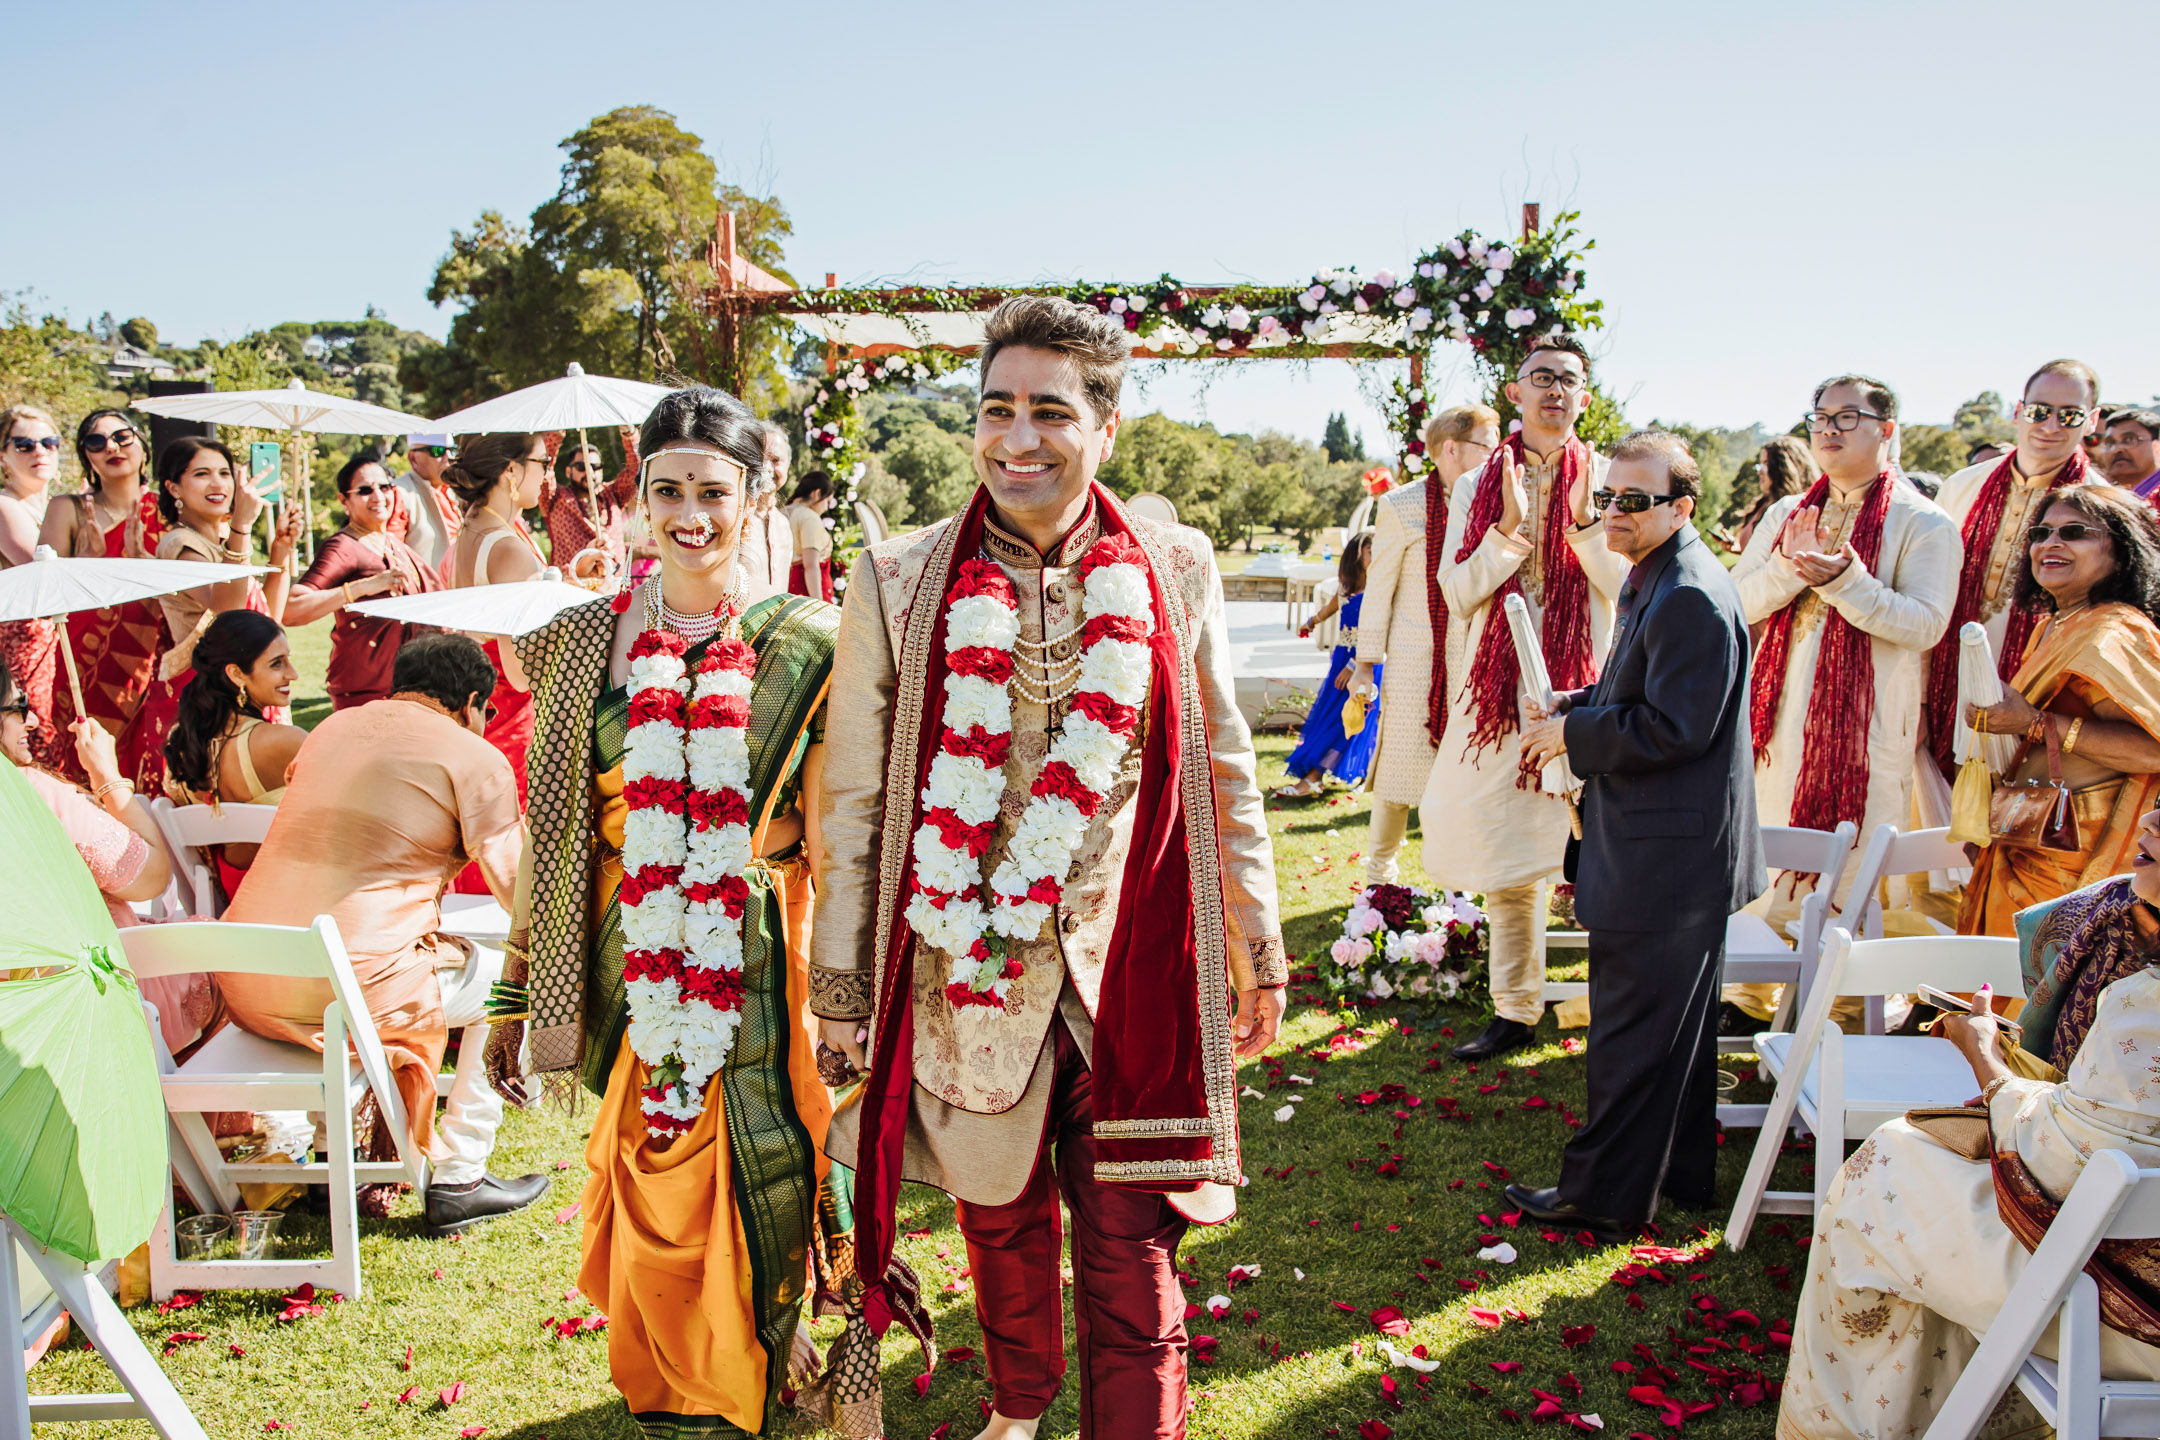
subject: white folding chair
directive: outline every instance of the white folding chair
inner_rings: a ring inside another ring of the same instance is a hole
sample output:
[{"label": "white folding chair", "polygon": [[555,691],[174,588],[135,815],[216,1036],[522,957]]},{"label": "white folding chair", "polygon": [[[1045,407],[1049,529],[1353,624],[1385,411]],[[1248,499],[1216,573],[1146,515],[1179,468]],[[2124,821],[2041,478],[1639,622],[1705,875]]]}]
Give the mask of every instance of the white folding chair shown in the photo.
[{"label": "white folding chair", "polygon": [[[1758,1213],[1816,1214],[1844,1160],[1844,1141],[1862,1138],[1912,1108],[1961,1104],[1980,1088],[1969,1064],[1948,1040],[1924,1036],[1844,1035],[1828,1018],[1837,996],[1912,992],[1925,982],[1953,992],[1970,992],[1989,984],[1999,993],[2023,993],[2016,939],[2005,937],[1948,936],[1856,941],[1843,926],[1831,930],[1821,966],[1795,1032],[1756,1034],[1752,1044],[1765,1072],[1777,1082],[1727,1229],[1727,1241],[1735,1251],[1744,1247]],[[1772,1193],[1767,1187],[1788,1128],[1796,1118],[1817,1137],[1812,1191]]]},{"label": "white folding chair", "polygon": [[854,504],[855,513],[864,535],[865,546],[881,543],[890,536],[890,528],[880,507],[866,498],[859,498]]},{"label": "white folding chair", "polygon": [[232,803],[214,808],[206,805],[176,806],[162,796],[151,802],[151,810],[173,856],[183,898],[195,916],[213,920],[223,913],[226,897],[221,898],[211,848],[226,844],[259,844],[265,839],[277,811],[275,806]]},{"label": "white folding chair", "polygon": [[[2095,1440],[2101,1436],[2160,1436],[2160,1383],[2109,1381],[2102,1378],[2097,1284],[2083,1269],[2102,1240],[2160,1238],[2160,1169],[2140,1170],[2122,1150],[2105,1149],[2094,1152],[1928,1431],[1925,1440],[1972,1440],[2013,1382],[2062,1440]],[[2058,1326],[2058,1356],[2053,1362],[2030,1353],[2050,1322]]]},{"label": "white folding chair", "polygon": [[[32,1423],[142,1418],[167,1440],[207,1440],[205,1432],[109,1294],[116,1266],[113,1262],[95,1269],[58,1252],[44,1250],[10,1218],[0,1214],[0,1350],[14,1376],[0,1399],[0,1436],[7,1440],[30,1440]],[[21,1357],[28,1343],[52,1325],[62,1309],[86,1332],[102,1358],[126,1387],[126,1392],[31,1396]]]},{"label": "white folding chair", "polygon": [[1178,524],[1178,513],[1173,502],[1157,492],[1148,491],[1137,493],[1125,502],[1127,511],[1136,517],[1166,524]]},{"label": "white folding chair", "polygon": [[[1949,840],[1947,826],[1904,832],[1886,821],[1871,834],[1840,917],[1858,920],[1854,928],[1858,939],[1869,940],[1885,938],[1881,897],[1882,882],[1891,877],[1952,868],[1967,863],[1962,845]],[[1877,1035],[1884,1033],[1884,1002],[1882,996],[1870,996],[1866,1003],[1866,1034]],[[1932,919],[1929,924],[1943,936],[1956,932]]]},{"label": "white folding chair", "polygon": [[[226,1212],[239,1208],[239,1182],[327,1184],[333,1255],[328,1259],[179,1261],[174,1250],[173,1211],[168,1198],[150,1244],[152,1293],[161,1300],[179,1289],[287,1289],[309,1280],[355,1298],[363,1291],[354,1187],[364,1183],[408,1181],[425,1192],[427,1160],[409,1150],[405,1106],[334,922],[324,915],[311,928],[202,922],[130,928],[121,932],[130,967],[139,979],[205,972],[241,973],[326,981],[333,996],[323,1012],[324,1054],[298,1044],[269,1040],[230,1024],[177,1066],[153,1025],[152,1038],[162,1072],[165,1103],[186,1157],[212,1194],[196,1198],[207,1209]],[[202,1111],[297,1110],[323,1113],[328,1132],[326,1161],[272,1167],[231,1164],[221,1155],[202,1118]],[[356,1162],[353,1109],[372,1090],[401,1157],[395,1162]]]}]

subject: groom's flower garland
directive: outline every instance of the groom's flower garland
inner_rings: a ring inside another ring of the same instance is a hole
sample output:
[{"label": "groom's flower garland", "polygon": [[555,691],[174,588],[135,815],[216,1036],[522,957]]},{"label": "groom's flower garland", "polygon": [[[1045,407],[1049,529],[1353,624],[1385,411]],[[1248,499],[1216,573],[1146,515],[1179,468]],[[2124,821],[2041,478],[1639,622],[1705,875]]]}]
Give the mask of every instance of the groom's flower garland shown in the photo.
[{"label": "groom's flower garland", "polygon": [[1062,880],[1095,812],[1113,785],[1149,690],[1153,605],[1145,555],[1129,536],[1107,536],[1092,547],[1079,565],[1084,587],[1083,647],[1072,706],[985,894],[980,862],[996,830],[1012,736],[1010,689],[1019,624],[1013,584],[993,562],[977,557],[961,563],[946,617],[947,678],[940,721],[943,732],[921,795],[922,824],[913,838],[914,867],[906,919],[921,940],[952,957],[947,997],[952,1004],[1000,1007],[1022,968],[1009,943],[1036,937],[1062,896]]},{"label": "groom's flower garland", "polygon": [[744,998],[742,918],[747,900],[749,761],[746,736],[756,652],[730,635],[712,641],[692,676],[685,674],[685,637],[656,624],[637,635],[630,652],[629,719],[624,761],[626,818],[620,895],[630,1044],[651,1074],[641,1102],[649,1131],[664,1140],[689,1130],[705,1108],[704,1088],[733,1048]]}]

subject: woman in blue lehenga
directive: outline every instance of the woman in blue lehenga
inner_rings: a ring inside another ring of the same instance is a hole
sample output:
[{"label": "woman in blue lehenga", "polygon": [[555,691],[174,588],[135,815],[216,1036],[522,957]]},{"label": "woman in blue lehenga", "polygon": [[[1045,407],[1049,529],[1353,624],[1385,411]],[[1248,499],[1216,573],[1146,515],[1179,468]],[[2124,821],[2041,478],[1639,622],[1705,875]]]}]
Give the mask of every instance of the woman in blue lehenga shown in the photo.
[{"label": "woman in blue lehenga", "polygon": [[1373,670],[1373,693],[1365,698],[1364,714],[1372,717],[1353,734],[1345,734],[1344,717],[1357,646],[1357,628],[1374,534],[1368,529],[1351,538],[1339,562],[1337,593],[1301,631],[1302,635],[1340,609],[1337,642],[1332,652],[1329,672],[1302,726],[1300,742],[1285,763],[1293,782],[1275,791],[1276,798],[1298,798],[1320,794],[1329,775],[1353,785],[1364,778],[1377,742],[1377,696],[1384,666]]}]

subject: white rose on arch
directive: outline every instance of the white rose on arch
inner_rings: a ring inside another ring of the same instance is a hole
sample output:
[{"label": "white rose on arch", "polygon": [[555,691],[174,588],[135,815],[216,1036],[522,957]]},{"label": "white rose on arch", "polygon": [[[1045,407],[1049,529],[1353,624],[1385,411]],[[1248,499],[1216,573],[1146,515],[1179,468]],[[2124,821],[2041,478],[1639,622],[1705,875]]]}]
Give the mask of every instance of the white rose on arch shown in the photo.
[{"label": "white rose on arch", "polygon": [[1481,283],[1474,288],[1473,293],[1480,302],[1488,302],[1493,298],[1494,288],[1490,283]]},{"label": "white rose on arch", "polygon": [[1395,291],[1392,297],[1393,303],[1400,307],[1409,307],[1415,302],[1416,294],[1414,287],[1405,285]]},{"label": "white rose on arch", "polygon": [[1251,326],[1251,313],[1241,305],[1234,305],[1225,318],[1229,327],[1234,330],[1248,330]]}]

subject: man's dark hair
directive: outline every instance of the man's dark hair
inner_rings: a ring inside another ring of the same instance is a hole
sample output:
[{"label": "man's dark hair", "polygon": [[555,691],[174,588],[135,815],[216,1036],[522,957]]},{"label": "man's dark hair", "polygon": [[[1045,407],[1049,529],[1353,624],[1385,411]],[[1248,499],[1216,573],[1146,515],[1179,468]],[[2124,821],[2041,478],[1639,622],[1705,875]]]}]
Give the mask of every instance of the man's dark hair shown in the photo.
[{"label": "man's dark hair", "polygon": [[[2088,598],[2092,605],[2115,601],[2130,605],[2160,624],[2160,522],[2149,503],[2125,490],[2103,482],[2088,482],[2063,488],[2048,495],[2037,519],[2044,524],[2046,514],[2057,505],[2067,505],[2109,533],[2116,569],[2093,586]],[[2055,601],[2035,577],[2028,553],[2018,580],[2017,595],[2020,604],[2034,604],[2052,612]]]},{"label": "man's dark hair", "polygon": [[1646,429],[1630,433],[1615,446],[1610,456],[1611,461],[1650,459],[1654,458],[1663,462],[1669,477],[1669,494],[1699,499],[1701,494],[1701,472],[1698,464],[1681,438],[1669,432]]},{"label": "man's dark hair", "polygon": [[1820,383],[1813,393],[1811,408],[1820,408],[1822,397],[1829,389],[1840,386],[1852,386],[1858,388],[1867,404],[1886,421],[1895,421],[1897,417],[1897,396],[1886,383],[1869,376],[1854,373],[1834,376]]},{"label": "man's dark hair", "polygon": [[1586,383],[1592,378],[1593,362],[1584,342],[1574,334],[1566,332],[1544,336],[1533,341],[1518,372],[1526,371],[1532,358],[1540,352],[1554,352],[1571,354],[1578,358],[1582,366]]},{"label": "man's dark hair", "polygon": [[1055,351],[1070,360],[1079,374],[1083,392],[1099,427],[1119,410],[1123,378],[1133,341],[1123,325],[1090,306],[1052,296],[1024,295],[1008,298],[993,311],[985,325],[985,340],[980,356],[980,376],[986,389],[996,354],[1008,346]]},{"label": "man's dark hair", "polygon": [[429,697],[456,716],[468,704],[487,701],[497,682],[497,671],[479,643],[467,635],[456,633],[431,633],[406,641],[396,653],[392,684],[393,691],[412,691]]},{"label": "man's dark hair", "polygon": [[2029,377],[2020,393],[2021,399],[2030,392],[2033,383],[2043,376],[2052,374],[2064,376],[2082,383],[2094,409],[2099,406],[2100,382],[2093,368],[2080,360],[2064,358],[2049,361],[2041,366]]},{"label": "man's dark hair", "polygon": [[2149,437],[2160,440],[2160,410],[2142,407],[2126,406],[2114,408],[2105,414],[2102,431],[2118,423],[2127,422],[2135,424],[2146,431]]}]

